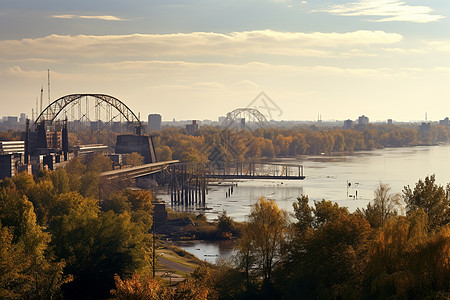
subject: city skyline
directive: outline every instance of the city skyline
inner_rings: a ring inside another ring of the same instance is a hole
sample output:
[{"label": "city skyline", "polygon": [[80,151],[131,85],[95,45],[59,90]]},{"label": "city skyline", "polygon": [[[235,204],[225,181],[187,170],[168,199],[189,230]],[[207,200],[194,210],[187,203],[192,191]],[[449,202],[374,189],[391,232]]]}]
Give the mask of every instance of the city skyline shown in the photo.
[{"label": "city skyline", "polygon": [[51,101],[71,93],[104,93],[121,99],[137,114],[159,113],[166,120],[209,119],[223,115],[236,108],[248,106],[262,90],[283,112],[272,117],[276,120],[315,120],[320,113],[322,120],[344,120],[366,114],[374,121],[390,119],[398,121],[424,120],[426,112],[429,120],[441,120],[449,115],[450,50],[449,23],[450,4],[443,1],[350,0],[346,1],[176,1],[132,1],[111,3],[107,1],[64,3],[56,1],[3,1],[0,13],[0,100],[4,108],[3,115],[18,115],[23,112],[30,116],[43,86],[44,104],[48,104],[47,72],[50,68]]}]

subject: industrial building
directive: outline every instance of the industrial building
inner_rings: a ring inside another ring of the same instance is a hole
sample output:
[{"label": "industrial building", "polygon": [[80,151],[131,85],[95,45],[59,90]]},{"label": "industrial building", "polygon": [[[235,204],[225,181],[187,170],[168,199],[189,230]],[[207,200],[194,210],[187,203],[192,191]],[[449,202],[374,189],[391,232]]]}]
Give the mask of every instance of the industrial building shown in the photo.
[{"label": "industrial building", "polygon": [[150,130],[155,131],[160,131],[161,129],[162,116],[159,114],[149,114],[148,117],[148,126]]}]

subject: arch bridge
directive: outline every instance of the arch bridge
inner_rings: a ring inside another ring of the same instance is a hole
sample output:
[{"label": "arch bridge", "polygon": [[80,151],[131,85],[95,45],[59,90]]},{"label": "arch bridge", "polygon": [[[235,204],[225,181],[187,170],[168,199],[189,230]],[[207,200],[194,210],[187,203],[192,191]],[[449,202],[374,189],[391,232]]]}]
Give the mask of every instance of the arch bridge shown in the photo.
[{"label": "arch bridge", "polygon": [[[112,96],[104,94],[71,94],[62,97],[54,101],[45,108],[39,115],[34,122],[35,126],[38,124],[47,122],[53,124],[57,118],[59,116],[63,115],[64,119],[68,120],[68,117],[73,120],[77,119],[80,121],[91,121],[90,115],[94,114],[94,120],[98,121],[103,118],[107,123],[111,123],[113,121],[122,121],[122,117],[127,123],[134,125],[136,129],[136,133],[139,134],[142,128],[142,124],[138,117],[127,105],[120,100]],[[94,102],[89,100],[94,98]]]},{"label": "arch bridge", "polygon": [[259,127],[263,127],[268,125],[269,123],[265,116],[260,112],[256,109],[252,108],[237,108],[227,114],[224,120],[221,125],[222,128],[229,128],[233,126],[233,125],[237,125],[237,127],[242,129],[244,127],[249,125],[242,122],[242,117],[246,117],[249,118],[249,121],[255,123]]}]

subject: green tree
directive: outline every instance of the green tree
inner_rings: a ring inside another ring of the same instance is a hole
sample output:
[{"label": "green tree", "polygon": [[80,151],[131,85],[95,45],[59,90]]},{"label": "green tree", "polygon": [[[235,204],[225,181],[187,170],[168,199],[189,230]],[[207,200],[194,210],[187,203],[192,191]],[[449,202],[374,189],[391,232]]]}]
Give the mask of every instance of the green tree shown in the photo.
[{"label": "green tree", "polygon": [[54,261],[48,249],[48,242],[51,240],[49,234],[42,231],[41,227],[37,224],[32,203],[23,195],[16,190],[14,185],[11,181],[10,184],[1,188],[0,193],[0,231],[2,247],[0,253],[0,264],[0,296],[8,297],[16,294],[16,298],[23,298],[50,299],[59,293],[61,285],[71,278],[68,277],[64,278],[62,272],[64,265],[64,261]]},{"label": "green tree", "polygon": [[414,191],[408,186],[405,187],[403,191],[404,195],[403,196],[407,205],[407,213],[411,213],[421,208],[423,208],[429,218],[429,222],[431,229],[450,223],[450,185],[447,185],[446,189],[442,186],[435,184],[435,175],[431,175],[426,177],[424,181],[420,180],[415,186]]},{"label": "green tree", "polygon": [[222,235],[223,236],[227,234],[231,234],[235,231],[233,219],[227,215],[226,211],[224,209],[218,216],[218,222],[217,226],[218,230]]},{"label": "green tree", "polygon": [[299,299],[308,299],[312,298],[323,299],[356,299],[361,297],[361,279],[360,275],[364,269],[364,261],[365,246],[371,234],[370,226],[361,214],[357,213],[350,214],[347,209],[323,200],[315,203],[313,208],[308,207],[308,197],[300,197],[294,210],[297,220],[296,226],[297,230],[291,244],[289,254],[284,260],[283,269],[277,275],[277,282],[281,290],[286,290],[286,298]]},{"label": "green tree", "polygon": [[64,168],[57,168],[50,173],[50,178],[52,182],[57,194],[69,193],[70,189],[69,178]]},{"label": "green tree", "polygon": [[69,213],[55,218],[52,229],[53,239],[52,244],[58,257],[67,261],[66,272],[74,275],[74,281],[63,286],[67,297],[76,299],[85,298],[96,299],[106,297],[114,285],[114,274],[127,276],[148,266],[151,236],[138,225],[132,222],[130,214],[126,213],[117,215],[112,211],[104,213],[93,214],[77,207],[77,209],[71,209]]}]

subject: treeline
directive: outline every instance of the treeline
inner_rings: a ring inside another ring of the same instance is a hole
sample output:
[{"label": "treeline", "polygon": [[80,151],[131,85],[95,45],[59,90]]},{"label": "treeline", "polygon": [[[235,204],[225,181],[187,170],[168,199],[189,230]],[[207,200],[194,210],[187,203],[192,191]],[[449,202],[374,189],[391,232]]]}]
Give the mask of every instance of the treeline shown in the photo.
[{"label": "treeline", "polygon": [[324,153],[329,154],[335,152],[350,152],[388,147],[397,147],[434,144],[448,142],[450,135],[450,127],[438,125],[432,125],[430,131],[420,132],[419,127],[392,125],[369,125],[358,129],[346,130],[338,128],[330,129],[320,129],[314,126],[288,129],[276,128],[259,128],[251,132],[247,131],[238,132],[214,127],[203,127],[194,135],[188,135],[186,130],[172,127],[163,129],[154,140],[158,159],[163,160],[178,159],[182,161],[190,161],[203,162],[209,160],[238,160],[283,157],[294,157],[300,155],[316,155]]}]

